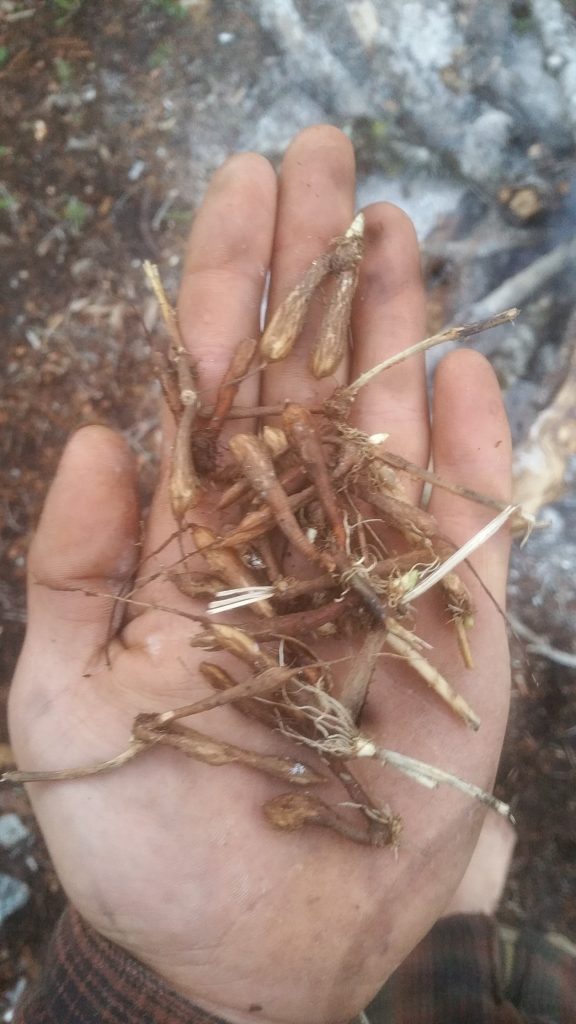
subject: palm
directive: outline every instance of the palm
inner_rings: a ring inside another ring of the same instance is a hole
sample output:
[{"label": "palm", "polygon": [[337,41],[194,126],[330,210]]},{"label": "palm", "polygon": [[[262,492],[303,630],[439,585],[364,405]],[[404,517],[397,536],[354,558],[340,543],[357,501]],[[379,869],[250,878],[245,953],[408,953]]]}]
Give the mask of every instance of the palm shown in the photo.
[{"label": "palm", "polygon": [[[288,836],[274,832],[262,817],[261,806],[280,786],[239,766],[213,768],[155,749],[108,777],[32,787],[32,796],[58,870],[72,901],[91,923],[206,1007],[241,1018],[251,1005],[263,1006],[262,1016],[293,1020],[345,1018],[358,1011],[439,914],[466,864],[482,817],[460,794],[427,792],[385,770],[366,768],[372,794],[404,817],[401,854],[358,847],[316,829]],[[122,577],[134,535],[135,507],[124,447],[102,430],[81,432],[66,456],[33,548],[31,570],[31,625],[12,694],[12,733],[20,764],[27,768],[61,768],[111,757],[125,747],[135,714],[177,706],[203,695],[196,668],[203,655],[189,646],[192,623],[149,609],[129,620],[105,657],[100,653],[109,621],[110,603],[74,593],[48,592],[45,585]],[[179,310],[184,336],[199,359],[204,387],[214,386],[239,335],[255,333],[265,266],[272,264],[272,305],[294,282],[309,261],[352,218],[353,166],[347,141],[332,129],[315,129],[297,138],[284,163],[275,229],[275,185],[268,165],[252,157],[239,158],[216,178],[192,233]],[[395,662],[385,663],[370,689],[366,729],[386,744],[489,787],[499,750],[507,706],[506,640],[501,618],[477,587],[476,670],[459,673],[453,637],[430,608],[420,628],[434,643],[434,661],[469,697],[484,723],[474,738]],[[368,211],[369,245],[355,316],[353,374],[423,335],[423,302],[413,239],[406,221],[392,208],[377,206]],[[433,445],[436,468],[463,482],[505,497],[508,451],[505,423],[490,370],[474,356],[461,354],[446,364],[438,380]],[[400,368],[358,407],[363,429],[390,431],[392,447],[418,462],[426,461],[429,442],[422,366]],[[199,727],[216,736],[268,753],[287,743],[229,708],[203,715]],[[268,372],[262,397],[266,402],[315,394],[298,356]],[[442,529],[458,541],[478,527],[478,510],[442,496],[434,498]],[[145,550],[152,553],[173,527],[161,486],[149,521]],[[483,557],[482,576],[498,596],[502,589],[506,549],[497,541]],[[190,606],[160,577],[140,595],[148,603]],[[245,382],[242,404],[256,401],[255,379]]]}]

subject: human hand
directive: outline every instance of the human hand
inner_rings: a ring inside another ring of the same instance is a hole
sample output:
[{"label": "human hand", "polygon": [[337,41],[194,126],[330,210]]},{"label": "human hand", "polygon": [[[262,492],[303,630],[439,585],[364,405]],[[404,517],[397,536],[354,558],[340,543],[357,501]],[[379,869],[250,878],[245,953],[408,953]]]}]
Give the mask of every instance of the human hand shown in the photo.
[{"label": "human hand", "polygon": [[[253,1020],[256,1005],[259,1019],[294,1022],[347,1020],[359,1011],[437,918],[464,871],[482,823],[483,809],[450,789],[431,793],[377,765],[361,766],[374,796],[403,816],[404,828],[399,852],[358,847],[329,832],[277,833],[264,821],[260,805],[280,790],[277,783],[234,765],[215,769],[166,750],[152,750],[111,775],[77,781],[34,784],[29,791],[60,877],[73,904],[97,930],[132,953],[194,1002],[233,1021]],[[128,619],[104,653],[114,601],[63,590],[72,586],[113,594],[132,576],[138,556],[138,514],[133,463],[123,441],[108,430],[91,426],[74,435],[65,451],[29,556],[29,628],[10,698],[11,735],[23,769],[60,769],[107,759],[126,747],[134,715],[175,707],[205,695],[196,667],[204,654],[188,646],[193,627],[183,619],[150,609]],[[180,324],[186,344],[198,363],[202,390],[216,387],[238,338],[256,334],[267,267],[271,268],[270,306],[273,310],[311,262],[353,220],[354,173],[352,147],[337,129],[311,128],[298,136],[286,154],[279,181],[265,159],[247,154],[234,157],[216,174],[192,228],[179,301]],[[505,623],[473,577],[468,578],[478,613],[472,637],[476,668],[460,671],[455,641],[433,598],[422,602],[418,631],[434,644],[433,661],[469,699],[483,722],[474,736],[396,659],[382,659],[369,693],[364,728],[382,743],[490,788],[507,716],[509,674]],[[366,432],[388,431],[391,449],[426,467],[430,448],[437,473],[506,500],[509,487],[510,443],[497,383],[488,364],[474,352],[458,351],[441,363],[436,376],[432,431],[429,424],[423,363],[411,359],[380,378],[357,399],[354,422]],[[354,349],[340,377],[347,379],[424,336],[424,303],[415,233],[405,215],[385,203],[366,209],[366,248],[353,316]],[[259,398],[265,403],[317,400],[335,385],[308,378],[303,344],[284,362],[266,369]],[[209,733],[265,753],[298,749],[229,707],[197,721]],[[487,521],[485,510],[435,489],[431,507],[444,533],[460,544]],[[171,427],[167,417],[164,468],[146,527],[143,555],[153,552],[175,528],[167,497],[167,469]],[[508,539],[501,533],[474,556],[474,565],[496,600],[503,602]],[[139,594],[146,602],[190,609],[191,605],[161,577]],[[239,403],[254,404],[260,385],[254,375],[242,384]]]}]

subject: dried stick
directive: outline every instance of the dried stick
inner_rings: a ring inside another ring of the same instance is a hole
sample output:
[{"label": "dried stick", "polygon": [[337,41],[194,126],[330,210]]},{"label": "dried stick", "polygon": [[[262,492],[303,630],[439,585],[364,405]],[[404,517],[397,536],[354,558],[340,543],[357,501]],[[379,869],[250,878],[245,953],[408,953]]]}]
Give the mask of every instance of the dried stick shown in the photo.
[{"label": "dried stick", "polygon": [[403,501],[389,494],[373,489],[364,479],[353,483],[352,489],[356,493],[379,511],[388,526],[400,533],[410,544],[420,546],[438,537],[439,531],[437,522],[431,514],[411,504],[407,501]]},{"label": "dried stick", "polygon": [[347,765],[339,759],[324,755],[322,759],[337,777],[348,792],[354,805],[366,818],[372,845],[382,847],[396,845],[402,829],[402,823],[401,818],[391,813],[389,809],[377,807]]},{"label": "dried stick", "polygon": [[275,666],[266,669],[250,679],[198,701],[154,716],[154,723],[160,727],[179,719],[200,713],[244,699],[257,697],[279,690],[298,673],[298,669]]},{"label": "dried stick", "polygon": [[466,668],[472,669],[474,665],[467,634],[474,624],[474,609],[468,589],[458,575],[454,572],[449,572],[441,579],[441,586],[444,593],[444,599],[456,630],[458,644],[462,659]]},{"label": "dried stick", "polygon": [[[258,587],[258,579],[245,564],[234,549],[224,549],[217,546],[219,539],[211,530],[203,526],[193,526],[191,530],[193,539],[197,549],[202,551],[210,569],[217,573],[231,588]],[[253,606],[256,613],[262,616],[270,618],[275,614],[268,600],[262,600],[256,602]]]},{"label": "dried stick", "polygon": [[436,345],[451,341],[459,341],[497,326],[514,321],[520,312],[518,308],[510,308],[499,314],[480,321],[446,329],[392,356],[363,373],[352,383],[344,388],[340,389],[340,396],[349,399],[354,399],[362,388],[372,381],[379,374],[411,357],[421,353]]},{"label": "dried stick", "polygon": [[71,592],[79,592],[89,597],[113,599],[113,601],[147,610],[159,611],[178,616],[193,622],[210,626],[212,623],[209,615],[201,612],[194,613],[162,604],[140,601],[131,597],[106,593],[92,590],[82,587],[61,587],[60,589]]},{"label": "dried stick", "polygon": [[114,758],[85,767],[49,771],[22,771],[16,770],[4,772],[0,778],[0,782],[24,783],[52,781],[63,781],[80,779],[96,775],[108,773],[121,767],[156,743],[155,739],[134,739],[126,750]]},{"label": "dried stick", "polygon": [[294,447],[309,479],[315,485],[318,498],[325,512],[333,533],[336,544],[344,551],[346,547],[346,538],[342,512],[338,504],[329,474],[322,443],[311,413],[304,406],[290,402],[284,409],[282,420],[283,427]]},{"label": "dried stick", "polygon": [[[272,640],[279,636],[298,636],[313,633],[328,625],[337,621],[341,616],[350,611],[352,603],[352,595],[343,595],[341,599],[337,599],[322,606],[284,615],[279,615],[267,620],[265,624],[257,625],[250,623],[244,624],[244,628],[250,636],[263,642]],[[194,646],[204,646],[203,639],[211,634],[207,633],[195,636],[190,643]],[[209,616],[206,616],[207,621],[211,624]]]},{"label": "dried stick", "polygon": [[[246,514],[237,526],[233,528],[232,532],[223,537],[219,543],[221,547],[240,547],[257,539],[271,528],[276,522],[274,511],[269,505]],[[305,504],[314,496],[315,488],[311,486],[295,494],[287,496],[288,508],[293,512]]]},{"label": "dried stick", "polygon": [[[377,458],[391,466],[402,471],[411,476],[474,502],[502,512],[507,506],[508,502],[488,496],[471,488],[449,482],[433,471],[419,466],[392,452],[385,450],[378,453]],[[519,514],[522,515],[522,510],[518,509]]]},{"label": "dried stick", "polygon": [[354,659],[350,670],[343,681],[339,697],[341,703],[346,707],[354,721],[359,721],[367,694],[369,684],[379,655],[387,637],[387,628],[378,627],[368,633],[358,653],[358,657]]},{"label": "dried stick", "polygon": [[256,672],[260,672],[272,667],[276,667],[276,662],[263,650],[252,636],[240,627],[210,621],[210,630],[197,635],[190,640],[191,646],[196,647],[201,646],[205,649],[223,650],[247,664]]},{"label": "dried stick", "polygon": [[207,430],[217,434],[222,430],[225,420],[229,417],[233,402],[238,392],[239,387],[249,369],[257,347],[257,341],[252,338],[244,338],[238,344],[232,355],[230,362],[219,388],[214,408],[207,426]]},{"label": "dried stick", "polygon": [[325,777],[315,771],[304,762],[287,757],[260,754],[204,735],[188,727],[175,723],[168,729],[155,727],[155,716],[141,715],[135,720],[134,735],[136,739],[166,745],[179,750],[192,758],[214,766],[220,766],[232,763],[239,763],[279,779],[301,786],[313,785],[325,782]]},{"label": "dried stick", "polygon": [[458,694],[448,682],[411,643],[399,635],[398,631],[389,631],[386,637],[386,643],[396,654],[400,655],[451,709],[466,722],[466,724],[476,731],[480,725],[480,719],[462,696]]},{"label": "dried stick", "polygon": [[188,510],[196,504],[200,493],[200,487],[192,457],[191,439],[198,406],[198,397],[190,367],[189,370],[189,387],[181,388],[180,395],[183,404],[181,417],[177,425],[171,460],[171,467],[169,483],[169,494],[172,512],[177,522],[181,524]]},{"label": "dried stick", "polygon": [[[168,301],[161,282],[157,267],[148,261],[144,262],[144,271],[158,303],[171,340],[170,360],[177,374],[181,412],[177,421],[176,434],[172,454],[169,484],[169,495],[173,514],[177,522],[181,524],[186,513],[197,502],[200,488],[193,462],[191,445],[192,429],[196,419],[199,402],[195,370],[192,365],[191,358],[183,344],[176,315]],[[175,397],[168,401],[174,412]]]},{"label": "dried stick", "polygon": [[[270,728],[276,727],[277,722],[273,706],[269,702],[254,698],[241,698],[235,702],[235,708],[247,717],[254,719]],[[200,673],[215,690],[224,691],[238,685],[238,681],[219,665],[211,662],[202,662],[199,666]]]},{"label": "dried stick", "polygon": [[157,352],[154,357],[163,396],[173,416],[176,423],[178,423],[182,409],[177,374],[174,365],[168,358],[164,352]]},{"label": "dried stick", "polygon": [[174,310],[168,301],[160,277],[157,266],[146,259],[143,264],[143,269],[149,285],[154,294],[174,349],[178,350],[182,345],[180,332],[176,315]]},{"label": "dried stick", "polygon": [[245,434],[236,434],[229,442],[230,448],[240,467],[258,496],[271,510],[279,528],[293,545],[304,557],[329,570],[335,565],[330,557],[313,546],[302,531],[290,506],[289,500],[276,474],[273,462],[266,448],[255,437]]},{"label": "dried stick", "polygon": [[194,462],[200,472],[209,473],[215,468],[218,439],[229,414],[240,385],[246,376],[257,347],[257,340],[250,338],[244,338],[237,345],[218,390],[215,404],[208,422],[195,436],[193,442]]}]

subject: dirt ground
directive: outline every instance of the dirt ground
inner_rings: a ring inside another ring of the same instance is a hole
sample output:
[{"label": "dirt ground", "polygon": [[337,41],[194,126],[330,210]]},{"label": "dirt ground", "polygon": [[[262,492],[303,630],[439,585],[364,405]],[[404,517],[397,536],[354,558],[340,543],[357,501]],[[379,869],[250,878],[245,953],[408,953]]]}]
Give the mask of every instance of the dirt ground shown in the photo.
[{"label": "dirt ground", "polygon": [[[268,45],[242,6],[200,2],[183,9],[175,0],[93,4],[79,0],[55,0],[33,4],[0,3],[0,85],[3,109],[0,140],[0,246],[3,286],[0,301],[4,373],[0,412],[2,558],[0,597],[2,612],[1,707],[23,637],[25,618],[25,558],[30,535],[66,437],[82,422],[106,422],[124,431],[139,458],[144,495],[151,492],[157,443],[156,388],[149,383],[155,311],[143,281],[141,262],[146,257],[160,264],[168,288],[175,288],[180,255],[192,213],[189,184],[185,180],[190,160],[190,141],[185,126],[199,98],[199,59],[210,51],[214,77],[227,74],[224,35],[234,33],[245,39],[244,59],[249,67],[253,48]],[[556,929],[576,940],[576,692],[572,670],[527,656],[521,644],[515,644],[515,688],[511,723],[499,777],[499,794],[512,801],[520,838],[502,912],[509,922]],[[17,812],[30,834],[0,853],[0,871],[28,883],[30,899],[4,922],[0,947],[0,1015],[10,1010],[13,989],[21,977],[34,978],[45,939],[62,905],[62,897],[21,789],[0,790],[0,812]],[[10,760],[6,725],[2,722],[0,757]],[[5,19],[28,10],[34,15]]]}]

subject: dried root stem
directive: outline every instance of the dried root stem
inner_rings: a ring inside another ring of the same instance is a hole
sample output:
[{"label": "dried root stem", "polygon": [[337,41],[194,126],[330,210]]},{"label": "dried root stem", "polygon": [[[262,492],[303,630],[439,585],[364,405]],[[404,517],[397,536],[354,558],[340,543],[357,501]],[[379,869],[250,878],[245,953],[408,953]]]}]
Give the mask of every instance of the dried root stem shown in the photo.
[{"label": "dried root stem", "polygon": [[[363,710],[380,656],[400,657],[456,716],[475,731],[480,724],[477,714],[433,665],[429,646],[418,635],[418,597],[438,586],[455,629],[465,666],[473,665],[469,637],[475,617],[471,597],[456,568],[512,518],[523,519],[520,509],[452,483],[388,450],[386,433],[369,436],[348,423],[348,413],[360,390],[389,368],[439,343],[461,339],[515,318],[515,308],[479,323],[447,329],[389,358],[332,394],[318,409],[290,400],[278,406],[234,407],[240,383],[252,370],[257,353],[264,364],[286,358],[303,332],[314,295],[325,280],[332,278],[308,360],[313,377],[323,379],[336,371],[346,351],[353,299],[363,252],[364,220],[362,215],[318,257],[274,313],[260,340],[240,338],[210,408],[201,406],[196,369],[182,341],[176,315],[165,296],[156,267],[144,267],[168,332],[168,351],[158,357],[157,373],[176,423],[168,490],[178,529],[155,553],[177,537],[183,556],[171,565],[138,580],[131,594],[114,598],[120,605],[176,614],[204,628],[191,637],[191,646],[232,656],[240,666],[239,679],[215,660],[201,662],[200,674],[212,689],[204,698],[160,713],[138,715],[128,749],[108,762],[54,772],[5,772],[3,781],[25,782],[74,779],[116,770],[152,747],[167,746],[207,765],[239,764],[303,788],[326,781],[326,775],[297,758],[258,753],[209,737],[178,720],[229,706],[261,724],[272,740],[278,731],[312,750],[344,787],[349,801],[333,808],[308,792],[285,793],[266,802],[264,815],[275,829],[292,832],[313,824],[363,846],[395,846],[402,823],[387,807],[378,807],[352,773],[349,762],[366,758],[391,766],[430,789],[445,783],[503,814],[508,808],[478,787],[397,751],[384,749],[362,731]],[[496,510],[495,518],[459,548],[440,533],[435,517],[411,502],[401,483],[406,474]],[[165,577],[197,603],[186,610],[134,599],[136,588]],[[320,639],[339,635],[355,645],[356,655],[339,678],[322,659]],[[231,419],[277,417],[280,422],[228,437]],[[215,618],[242,609],[247,617],[238,624]],[[189,510],[200,504],[197,524],[188,522]],[[226,523],[212,524],[214,505]]]}]

